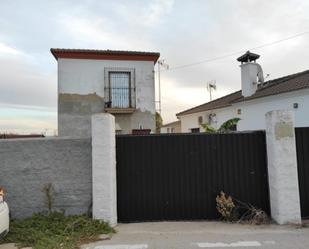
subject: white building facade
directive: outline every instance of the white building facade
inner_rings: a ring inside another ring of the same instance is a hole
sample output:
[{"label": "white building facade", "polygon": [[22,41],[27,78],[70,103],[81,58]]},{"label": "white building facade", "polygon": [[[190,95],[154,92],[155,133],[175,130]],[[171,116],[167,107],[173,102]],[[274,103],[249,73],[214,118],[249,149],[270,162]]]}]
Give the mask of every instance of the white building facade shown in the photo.
[{"label": "white building facade", "polygon": [[160,132],[160,133],[164,134],[165,133],[181,133],[181,122],[179,120],[169,123],[166,124],[161,127]]},{"label": "white building facade", "polygon": [[210,124],[215,128],[219,128],[222,123],[232,118],[236,117],[241,118],[237,126],[237,131],[254,130],[265,130],[265,114],[271,110],[291,110],[294,114],[296,127],[309,127],[309,89],[302,90],[268,97],[235,104],[230,107],[199,112],[181,116],[179,116],[181,123],[181,132],[185,133],[192,132],[192,129],[198,129],[202,132],[204,128],[201,128],[199,120],[202,118],[204,123],[209,123],[209,115],[214,114],[216,118]]},{"label": "white building facade", "polygon": [[57,60],[58,64],[58,134],[61,136],[90,136],[91,130],[91,114],[107,112],[115,116],[117,133],[131,134],[133,130],[144,130],[155,131],[155,95],[154,66],[159,57],[159,53],[121,51],[101,50],[83,50],[61,49],[51,49],[52,53]]}]

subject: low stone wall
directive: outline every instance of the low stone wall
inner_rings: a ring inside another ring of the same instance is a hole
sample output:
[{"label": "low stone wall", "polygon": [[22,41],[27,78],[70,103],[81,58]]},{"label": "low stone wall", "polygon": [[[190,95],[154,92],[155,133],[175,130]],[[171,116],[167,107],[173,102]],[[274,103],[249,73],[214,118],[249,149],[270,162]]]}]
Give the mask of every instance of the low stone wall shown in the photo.
[{"label": "low stone wall", "polygon": [[46,195],[43,190],[45,185],[52,184],[54,191],[53,197],[54,201],[53,206],[54,210],[62,210],[67,214],[79,214],[91,211],[92,195],[92,156],[91,139],[53,138],[40,138],[36,139],[26,139],[0,140],[0,186],[4,187],[7,193],[6,199],[10,207],[11,214],[13,218],[22,218],[27,217],[37,212],[47,211],[46,200]]}]

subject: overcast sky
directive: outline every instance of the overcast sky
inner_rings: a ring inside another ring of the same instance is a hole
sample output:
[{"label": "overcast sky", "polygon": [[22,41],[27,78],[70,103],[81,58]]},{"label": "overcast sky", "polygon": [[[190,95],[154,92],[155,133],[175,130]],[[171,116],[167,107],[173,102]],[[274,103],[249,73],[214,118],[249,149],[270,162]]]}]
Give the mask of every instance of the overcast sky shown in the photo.
[{"label": "overcast sky", "polygon": [[[216,98],[240,89],[240,70],[236,59],[241,53],[218,60],[211,61],[190,67],[172,68],[209,59],[259,46],[309,30],[309,0],[302,0],[194,0],[190,1],[174,0],[129,1],[69,0],[26,0],[0,1],[0,20],[0,132],[47,132],[52,135],[56,129],[57,109],[57,63],[48,50],[52,47],[110,49],[152,51],[159,52],[172,69],[161,73],[163,120],[167,122],[175,120],[175,113],[208,101],[209,96],[206,90],[206,81],[217,80],[217,91],[213,94]],[[309,69],[309,33],[274,45],[252,50],[261,55],[259,62],[262,66],[265,74],[270,74],[270,79]]]}]

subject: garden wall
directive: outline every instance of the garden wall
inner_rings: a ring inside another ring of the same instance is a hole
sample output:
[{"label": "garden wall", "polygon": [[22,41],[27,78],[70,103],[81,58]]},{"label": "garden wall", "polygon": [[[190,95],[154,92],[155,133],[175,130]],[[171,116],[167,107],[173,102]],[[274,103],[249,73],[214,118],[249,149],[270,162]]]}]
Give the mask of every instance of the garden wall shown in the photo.
[{"label": "garden wall", "polygon": [[45,185],[52,184],[54,191],[54,210],[62,210],[67,214],[78,214],[85,213],[91,210],[92,196],[92,156],[91,139],[53,138],[39,138],[35,139],[22,139],[0,140],[0,186],[4,187],[7,193],[6,199],[10,207],[11,214],[13,218],[24,218],[36,212],[47,211],[46,196],[43,190]]}]

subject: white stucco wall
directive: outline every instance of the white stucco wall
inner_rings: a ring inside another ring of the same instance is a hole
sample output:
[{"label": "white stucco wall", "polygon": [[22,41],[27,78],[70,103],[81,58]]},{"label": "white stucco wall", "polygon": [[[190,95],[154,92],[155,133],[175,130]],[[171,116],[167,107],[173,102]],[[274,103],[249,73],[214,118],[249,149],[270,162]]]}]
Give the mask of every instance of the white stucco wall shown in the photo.
[{"label": "white stucco wall", "polygon": [[115,118],[110,114],[105,113],[103,114],[96,114],[92,116],[92,186],[93,218],[106,221],[110,223],[114,227],[117,223],[117,201],[116,178],[116,153],[115,130]]},{"label": "white stucco wall", "polygon": [[[289,93],[267,97],[250,101],[235,105],[235,109],[241,108],[241,112],[240,118],[243,119],[239,122],[238,129],[241,130],[246,130],[265,129],[265,123],[263,118],[267,112],[274,110],[291,110],[295,118],[295,127],[309,127],[309,90],[302,90]],[[293,103],[298,103],[298,108],[293,108]]]},{"label": "white stucco wall", "polygon": [[104,82],[104,68],[122,68],[135,69],[136,102],[136,107],[142,111],[150,111],[151,113],[155,113],[155,97],[154,74],[154,63],[151,61],[129,61],[107,60],[70,59],[58,58],[58,93],[79,94],[83,95],[95,93],[101,97],[104,97],[104,87],[107,82]]},{"label": "white stucco wall", "polygon": [[85,59],[70,59],[58,58],[58,132],[59,136],[87,137],[91,136],[90,132],[91,114],[104,112],[106,99],[104,97],[105,86],[109,84],[107,72],[112,70],[119,71],[127,71],[131,72],[131,81],[132,87],[135,86],[135,94],[133,93],[136,110],[130,114],[114,114],[116,121],[116,126],[123,134],[127,134],[131,133],[133,129],[149,129],[155,132],[155,94],[154,71],[154,61],[148,61],[93,60]]},{"label": "white stucco wall", "polygon": [[163,127],[160,129],[160,133],[168,133],[167,130],[168,127]]},{"label": "white stucco wall", "polygon": [[198,122],[198,118],[199,116],[203,116],[203,120],[204,118],[205,120],[206,112],[198,112],[200,113],[196,113],[183,116],[180,116],[181,124],[181,132],[185,133],[190,132],[192,128],[198,128],[199,126]]},{"label": "white stucco wall", "polygon": [[[212,113],[215,113],[217,118],[217,124],[213,125],[216,129],[225,121],[231,118],[237,117],[241,118],[237,128],[239,131],[250,130],[256,130],[265,129],[265,114],[270,111],[275,110],[291,110],[295,117],[295,127],[309,127],[309,89],[305,90],[295,91],[294,92],[266,97],[244,102],[234,104],[233,106],[225,108],[213,110]],[[195,113],[179,117],[182,123],[182,132],[190,132],[190,128],[198,128],[198,117],[202,115],[205,119],[209,115],[209,111]],[[294,109],[293,105],[294,103],[298,103],[298,108]],[[237,109],[241,109],[241,115],[237,114]]]},{"label": "white stucco wall", "polygon": [[162,127],[161,126],[160,133],[164,134],[162,133],[181,133],[181,124],[178,120],[177,123],[175,123],[167,124]]},{"label": "white stucco wall", "polygon": [[[214,110],[210,112],[210,111],[201,112],[187,115],[183,116],[180,117],[181,123],[181,131],[184,132],[191,132],[192,127],[193,128],[198,128],[199,126],[198,121],[198,117],[201,116],[203,117],[203,123],[207,123],[209,119],[209,114],[214,113],[216,114],[216,122],[215,122],[210,125],[215,128],[219,128],[221,124],[227,120],[232,118],[236,117],[240,116],[236,114],[236,111],[234,107],[229,107],[227,108]],[[203,131],[202,127],[201,129],[200,127],[200,131]]]},{"label": "white stucco wall", "polygon": [[250,96],[256,92],[258,84],[257,83],[257,75],[261,67],[259,64],[251,62],[249,62],[240,65],[241,69],[241,75],[242,91],[242,95],[246,97],[249,96]]}]

